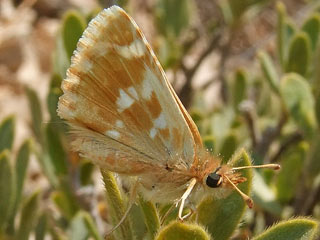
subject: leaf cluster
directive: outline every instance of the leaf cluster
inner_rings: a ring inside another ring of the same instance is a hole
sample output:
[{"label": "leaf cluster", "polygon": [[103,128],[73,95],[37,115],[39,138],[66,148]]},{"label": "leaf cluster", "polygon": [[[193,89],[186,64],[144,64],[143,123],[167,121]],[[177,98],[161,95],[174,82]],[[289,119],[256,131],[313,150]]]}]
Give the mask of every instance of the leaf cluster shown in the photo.
[{"label": "leaf cluster", "polygon": [[[181,0],[158,0],[153,10],[154,22],[158,32],[156,50],[165,69],[172,71],[176,79],[181,73],[185,82],[178,92],[184,104],[190,108],[191,115],[200,130],[205,145],[212,154],[219,155],[222,161],[238,166],[267,163],[280,163],[283,169],[279,174],[269,171],[256,171],[246,170],[242,172],[248,181],[239,185],[240,190],[254,197],[255,208],[249,211],[240,196],[235,191],[223,199],[206,198],[196,206],[196,211],[184,222],[177,221],[177,209],[163,219],[171,205],[156,205],[139,197],[128,218],[108,239],[200,239],[245,239],[252,236],[255,240],[278,239],[316,239],[318,229],[320,186],[319,181],[320,165],[318,160],[320,145],[320,84],[319,57],[320,7],[314,7],[303,20],[302,24],[294,23],[294,19],[288,16],[284,3],[278,2],[275,6],[277,21],[273,51],[266,51],[260,46],[254,59],[259,66],[253,64],[233,70],[228,68],[226,64],[231,57],[234,37],[245,25],[266,8],[275,7],[268,1],[246,0],[226,0],[215,3],[216,15],[206,18],[201,29],[195,28],[192,21],[201,7],[197,1]],[[97,170],[91,162],[69,151],[68,127],[60,120],[56,113],[58,98],[62,93],[60,86],[64,77],[77,42],[90,19],[96,15],[99,9],[86,16],[78,11],[69,11],[63,16],[53,58],[54,65],[46,103],[41,103],[35,90],[25,87],[31,116],[30,128],[33,135],[22,143],[17,152],[13,150],[16,117],[10,115],[1,121],[0,133],[0,239],[28,239],[33,233],[36,240],[44,239],[48,234],[53,239],[92,239],[101,240],[112,224],[117,224],[126,210],[128,199],[126,186],[121,184],[113,173],[103,169],[101,173],[105,188],[105,196],[99,196],[95,189],[96,183],[94,177]],[[213,51],[220,56],[216,79],[211,79],[203,86],[195,88],[192,83],[199,68]],[[49,184],[42,189],[27,188],[33,184],[28,174],[31,156],[36,160]],[[211,110],[204,106],[204,96],[207,89],[218,81],[222,89],[218,100],[222,103]],[[203,31],[207,34],[206,47],[200,51],[194,64],[186,66],[185,57],[191,54]],[[50,114],[47,123],[43,121],[46,111]],[[186,213],[194,209],[185,208]]]}]

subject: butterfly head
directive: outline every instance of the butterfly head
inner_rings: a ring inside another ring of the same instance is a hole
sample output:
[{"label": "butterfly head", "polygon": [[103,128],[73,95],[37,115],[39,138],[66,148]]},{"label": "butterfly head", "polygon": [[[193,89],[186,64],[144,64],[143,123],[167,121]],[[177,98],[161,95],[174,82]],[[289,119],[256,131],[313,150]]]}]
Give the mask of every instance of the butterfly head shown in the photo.
[{"label": "butterfly head", "polygon": [[217,173],[218,168],[217,170],[209,174],[206,179],[206,185],[211,188],[215,188],[220,187],[223,181],[223,179],[221,175]]},{"label": "butterfly head", "polygon": [[208,174],[205,179],[205,184],[210,188],[214,188],[229,187],[233,188],[237,191],[247,204],[249,208],[253,208],[253,203],[252,199],[240,190],[237,186],[238,184],[246,181],[245,177],[241,176],[241,173],[237,172],[239,170],[251,168],[271,168],[275,170],[276,170],[280,169],[280,165],[276,164],[265,164],[267,165],[251,166],[247,166],[231,168],[226,165],[221,166],[217,167],[214,171]]},{"label": "butterfly head", "polygon": [[208,174],[205,180],[206,185],[210,188],[216,188],[223,187],[227,185],[230,185],[230,181],[229,183],[228,178],[232,183],[236,185],[245,181],[246,181],[246,178],[242,176],[241,175],[240,173],[236,172],[231,168],[225,165],[217,167],[213,172],[212,172]]}]

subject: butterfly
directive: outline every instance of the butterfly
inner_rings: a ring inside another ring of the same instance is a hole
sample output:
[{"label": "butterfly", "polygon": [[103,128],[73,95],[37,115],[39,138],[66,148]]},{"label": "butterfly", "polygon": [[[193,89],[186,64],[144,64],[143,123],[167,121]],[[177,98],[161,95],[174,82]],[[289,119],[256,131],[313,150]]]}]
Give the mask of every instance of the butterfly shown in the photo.
[{"label": "butterfly", "polygon": [[[99,166],[124,176],[131,176],[135,181],[135,189],[147,200],[158,203],[175,203],[179,206],[179,218],[184,220],[183,211],[184,205],[187,198],[191,200],[200,196],[223,194],[226,189],[231,188],[236,189],[251,208],[252,199],[240,191],[236,185],[247,180],[237,171],[246,167],[233,168],[227,164],[221,165],[219,160],[211,155],[204,147],[197,127],[180,101],[173,88],[167,79],[165,73],[145,37],[135,22],[124,10],[117,6],[113,6],[99,13],[89,24],[79,41],[71,61],[71,65],[67,71],[67,76],[62,82],[63,95],[59,99],[57,112],[60,117],[66,120],[71,127],[71,134],[73,138],[71,145],[73,150],[79,152],[80,156],[90,159]],[[276,163],[262,166],[276,169],[280,167]]]}]

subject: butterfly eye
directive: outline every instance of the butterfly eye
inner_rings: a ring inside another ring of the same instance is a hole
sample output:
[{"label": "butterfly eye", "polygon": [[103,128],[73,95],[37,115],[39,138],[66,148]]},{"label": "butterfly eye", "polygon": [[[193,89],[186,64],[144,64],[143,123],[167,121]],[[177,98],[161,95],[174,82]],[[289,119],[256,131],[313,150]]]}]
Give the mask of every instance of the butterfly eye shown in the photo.
[{"label": "butterfly eye", "polygon": [[209,174],[206,180],[206,183],[208,187],[212,188],[216,188],[220,186],[222,182],[222,178],[221,175],[220,175],[215,172],[214,172],[210,174]]}]

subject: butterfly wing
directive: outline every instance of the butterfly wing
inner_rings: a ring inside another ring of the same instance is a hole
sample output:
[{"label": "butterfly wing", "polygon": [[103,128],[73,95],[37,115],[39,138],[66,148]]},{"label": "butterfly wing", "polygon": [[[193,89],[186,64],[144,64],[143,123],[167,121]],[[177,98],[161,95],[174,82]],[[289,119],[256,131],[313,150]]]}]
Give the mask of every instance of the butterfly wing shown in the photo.
[{"label": "butterfly wing", "polygon": [[63,95],[59,98],[58,113],[60,117],[67,120],[73,129],[74,140],[72,145],[74,150],[79,151],[82,155],[90,158],[100,165],[108,167],[112,171],[126,173],[135,173],[143,166],[147,169],[149,165],[180,165],[186,168],[190,167],[194,159],[196,150],[201,144],[200,136],[195,125],[175,94],[151,48],[140,30],[132,18],[125,13],[121,8],[114,6],[99,13],[97,17],[92,20],[79,41],[67,73],[67,77],[62,83]]}]

